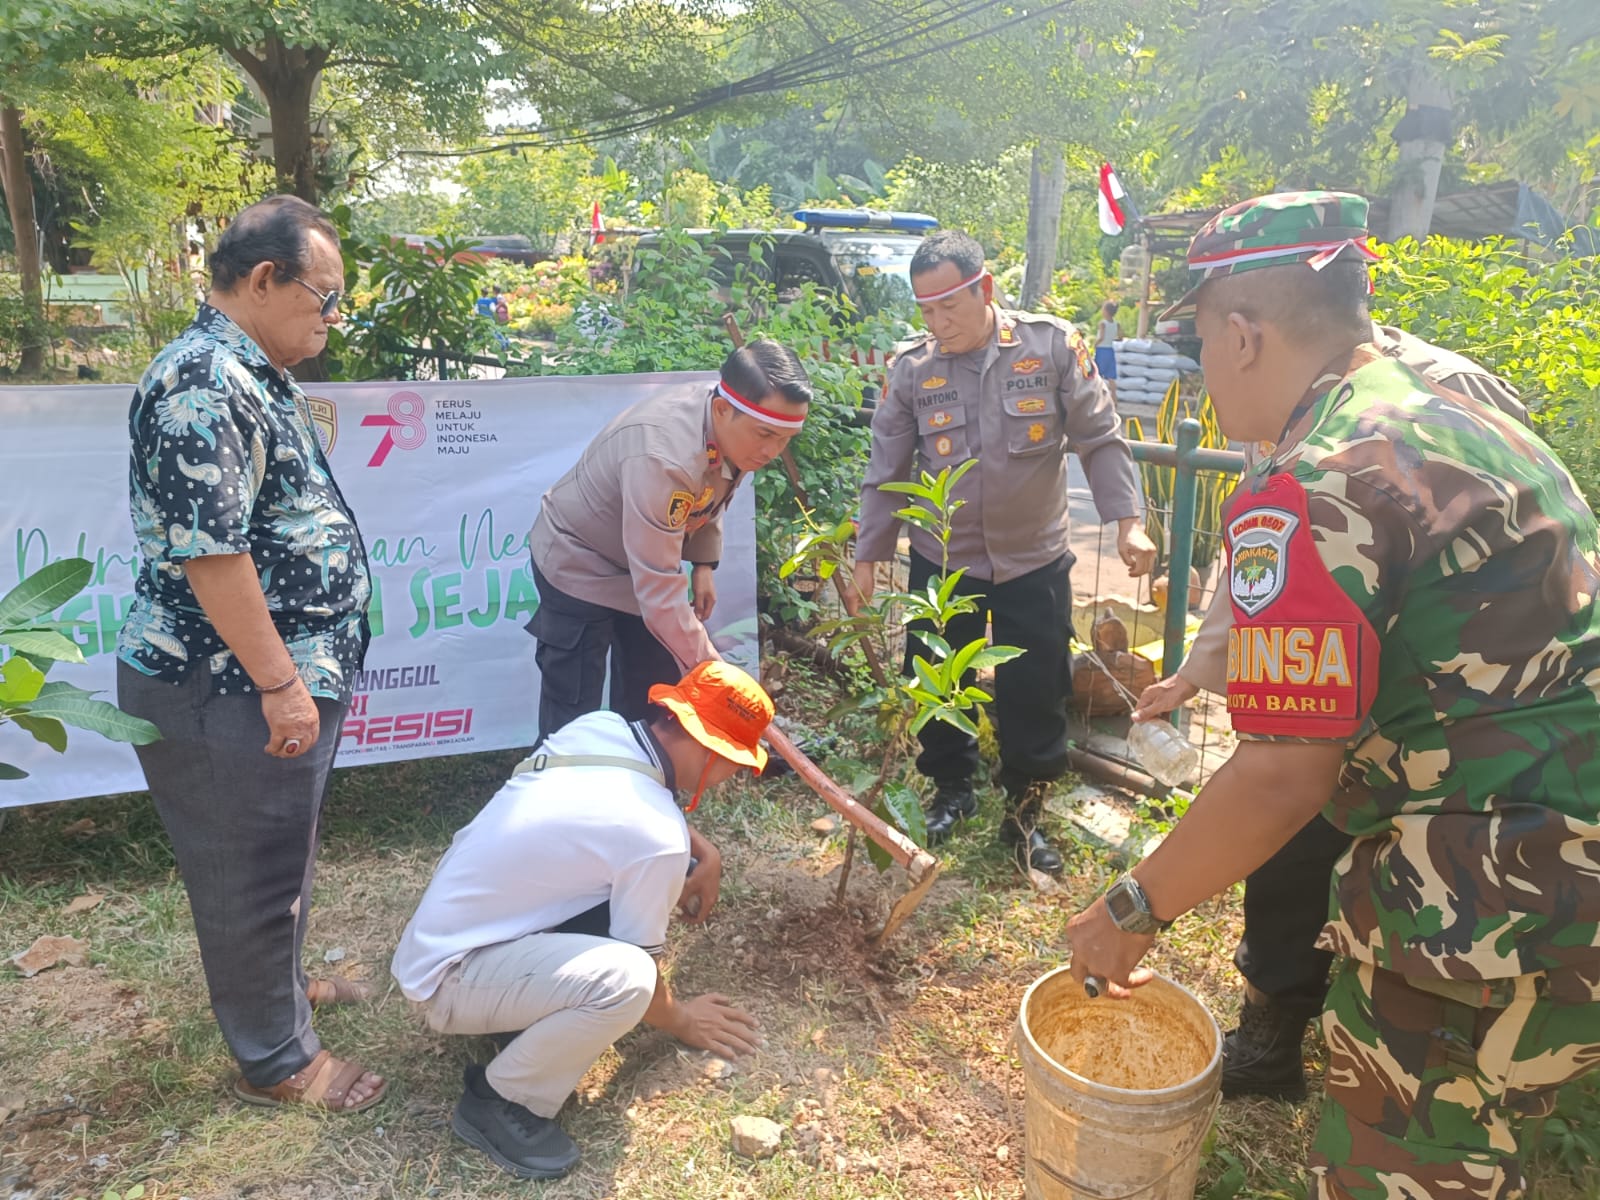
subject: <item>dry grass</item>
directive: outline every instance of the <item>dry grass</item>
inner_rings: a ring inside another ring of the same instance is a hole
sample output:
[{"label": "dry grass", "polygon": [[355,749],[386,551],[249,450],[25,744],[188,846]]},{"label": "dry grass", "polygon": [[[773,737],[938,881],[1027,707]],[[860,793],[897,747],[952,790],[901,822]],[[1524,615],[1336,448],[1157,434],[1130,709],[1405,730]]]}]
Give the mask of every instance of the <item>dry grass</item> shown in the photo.
[{"label": "dry grass", "polygon": [[[724,991],[761,1019],[767,1046],[730,1075],[652,1030],[635,1030],[593,1068],[563,1117],[585,1156],[569,1179],[546,1185],[519,1184],[451,1137],[447,1124],[465,1062],[488,1053],[485,1043],[429,1034],[388,982],[387,957],[448,838],[499,785],[515,753],[348,770],[335,779],[307,958],[320,971],[325,950],[346,952],[337,969],[383,986],[374,1005],[319,1014],[317,1027],[330,1046],[389,1075],[391,1096],[371,1112],[345,1118],[244,1109],[226,1093],[232,1067],[209,1015],[184,894],[149,803],[138,795],[12,813],[0,847],[0,922],[8,955],[46,931],[87,938],[93,965],[48,971],[30,980],[0,972],[0,1058],[7,1066],[0,1104],[0,1195],[67,1200],[136,1185],[162,1200],[545,1196],[555,1200],[606,1197],[1002,1198],[1022,1195],[1022,1074],[1010,1039],[1022,990],[1061,958],[1064,922],[1109,878],[1109,867],[1079,846],[1059,893],[1036,894],[992,843],[997,797],[950,851],[948,873],[889,952],[874,954],[863,935],[905,882],[857,863],[846,909],[832,906],[843,837],[820,838],[808,828],[823,806],[791,780],[736,787],[701,806],[702,828],[724,848],[727,869],[720,908],[706,927],[678,929],[669,952],[678,989]],[[1202,1195],[1300,1195],[1299,1171],[1314,1119],[1315,1103],[1224,1105],[1202,1175]],[[1202,995],[1225,1026],[1237,1007],[1230,957],[1240,915],[1231,896],[1188,918],[1157,951],[1155,966]],[[766,1115],[789,1127],[782,1151],[763,1163],[733,1157],[727,1123],[738,1114]],[[1536,1193],[1547,1200],[1593,1196],[1592,1181],[1551,1174]],[[89,889],[107,896],[93,911],[64,916],[64,905]],[[87,817],[93,831],[71,836],[63,828]]]}]

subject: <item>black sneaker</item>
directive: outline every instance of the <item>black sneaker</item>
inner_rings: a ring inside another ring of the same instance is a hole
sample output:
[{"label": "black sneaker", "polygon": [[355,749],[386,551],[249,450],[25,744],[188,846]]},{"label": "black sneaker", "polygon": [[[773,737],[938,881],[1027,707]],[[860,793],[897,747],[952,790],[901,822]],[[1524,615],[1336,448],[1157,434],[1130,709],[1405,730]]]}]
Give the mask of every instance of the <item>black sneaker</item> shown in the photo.
[{"label": "black sneaker", "polygon": [[451,1120],[452,1131],[510,1173],[522,1179],[554,1179],[566,1175],[580,1158],[579,1148],[553,1118],[542,1117],[496,1093],[487,1082],[483,1066],[471,1063],[464,1071],[464,1089]]}]

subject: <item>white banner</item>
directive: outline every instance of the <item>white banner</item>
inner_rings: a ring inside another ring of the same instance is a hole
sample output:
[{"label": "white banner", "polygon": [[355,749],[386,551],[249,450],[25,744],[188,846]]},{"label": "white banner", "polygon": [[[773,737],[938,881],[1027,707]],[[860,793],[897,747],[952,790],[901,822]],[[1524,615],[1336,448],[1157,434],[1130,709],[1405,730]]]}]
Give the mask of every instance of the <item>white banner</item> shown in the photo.
[{"label": "white banner", "polygon": [[[307,390],[334,472],[364,534],[373,570],[372,645],[344,731],[339,766],[529,746],[536,735],[537,679],[533,640],[523,629],[537,605],[525,540],[544,491],[560,477],[608,420],[637,401],[667,392],[704,393],[717,376],[685,373],[430,383],[314,384]],[[95,564],[91,586],[57,615],[87,658],[86,665],[56,665],[50,677],[113,695],[116,633],[131,604],[136,554],[128,508],[128,385],[0,389],[0,595],[47,562],[79,555]],[[142,789],[143,779],[131,748],[70,729],[68,751],[60,756],[10,723],[0,725],[0,759],[30,771],[29,779],[0,785],[0,808]],[[757,666],[753,487],[741,487],[727,515],[712,635],[724,655],[754,673]]]}]

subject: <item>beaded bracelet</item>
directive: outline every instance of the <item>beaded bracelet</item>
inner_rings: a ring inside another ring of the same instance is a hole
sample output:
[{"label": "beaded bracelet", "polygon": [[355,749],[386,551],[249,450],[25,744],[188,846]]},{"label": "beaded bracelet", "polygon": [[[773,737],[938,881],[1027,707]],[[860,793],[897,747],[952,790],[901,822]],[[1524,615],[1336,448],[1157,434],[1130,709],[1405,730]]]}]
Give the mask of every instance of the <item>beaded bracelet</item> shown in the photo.
[{"label": "beaded bracelet", "polygon": [[299,680],[298,670],[280,683],[267,687],[257,685],[256,690],[262,694],[271,694],[286,690]]}]

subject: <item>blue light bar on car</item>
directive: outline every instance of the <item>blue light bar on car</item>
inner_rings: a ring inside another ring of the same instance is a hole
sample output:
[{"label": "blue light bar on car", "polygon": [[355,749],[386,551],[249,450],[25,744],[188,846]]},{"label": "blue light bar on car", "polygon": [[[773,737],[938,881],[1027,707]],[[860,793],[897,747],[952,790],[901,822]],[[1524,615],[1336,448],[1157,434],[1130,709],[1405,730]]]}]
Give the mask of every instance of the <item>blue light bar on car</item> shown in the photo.
[{"label": "blue light bar on car", "polygon": [[923,233],[939,228],[939,221],[934,217],[919,213],[882,211],[869,209],[801,209],[794,212],[793,219],[808,229],[834,228],[851,229],[887,229],[905,232]]}]

